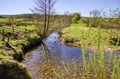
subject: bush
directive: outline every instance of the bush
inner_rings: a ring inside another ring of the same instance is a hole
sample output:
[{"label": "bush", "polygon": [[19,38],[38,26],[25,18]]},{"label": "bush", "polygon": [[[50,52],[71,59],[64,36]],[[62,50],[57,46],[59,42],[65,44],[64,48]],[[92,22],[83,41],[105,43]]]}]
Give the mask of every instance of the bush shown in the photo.
[{"label": "bush", "polygon": [[72,18],[72,22],[75,23],[79,22],[77,21],[80,20],[81,16],[79,13],[74,13]]},{"label": "bush", "polygon": [[90,22],[90,20],[89,22],[90,18],[84,18],[83,17],[82,22],[86,24],[86,26],[89,26]]}]

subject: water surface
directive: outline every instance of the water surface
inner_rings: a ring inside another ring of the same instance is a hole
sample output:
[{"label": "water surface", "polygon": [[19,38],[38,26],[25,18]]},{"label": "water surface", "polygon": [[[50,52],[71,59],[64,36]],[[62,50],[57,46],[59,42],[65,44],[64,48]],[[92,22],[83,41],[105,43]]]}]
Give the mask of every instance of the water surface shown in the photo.
[{"label": "water surface", "polygon": [[[60,60],[65,60],[63,61],[70,62],[70,64],[72,59],[73,61],[73,59],[77,61],[83,60],[82,59],[82,50],[83,49],[74,47],[66,46],[63,42],[59,41],[59,34],[56,32],[51,33],[44,41],[43,41],[47,47],[49,51],[50,55],[50,59],[51,58],[53,62],[60,62]],[[27,69],[30,73],[32,75],[33,79],[40,79],[39,75],[40,73],[40,69],[41,71],[40,65],[42,64],[41,61],[44,62],[46,61],[46,53],[44,52],[47,52],[43,49],[45,49],[43,45],[40,46],[26,54],[26,55],[23,62],[27,67]],[[93,54],[93,51],[92,50],[88,50],[87,53],[86,57],[87,56],[89,55],[87,54]],[[116,53],[119,54],[120,56],[120,53]],[[108,53],[109,55],[109,52]]]}]

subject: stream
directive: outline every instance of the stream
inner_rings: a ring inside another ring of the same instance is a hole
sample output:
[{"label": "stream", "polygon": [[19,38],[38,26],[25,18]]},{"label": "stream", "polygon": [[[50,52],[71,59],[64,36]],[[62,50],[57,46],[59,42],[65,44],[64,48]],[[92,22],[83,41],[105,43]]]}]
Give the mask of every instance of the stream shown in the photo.
[{"label": "stream", "polygon": [[[59,34],[56,32],[54,32],[52,33],[43,41],[47,47],[50,53],[50,55],[53,61],[58,63],[60,60],[63,60],[67,62],[71,62],[73,59],[77,61],[80,61],[82,58],[82,50],[83,49],[74,47],[66,46],[63,42],[59,41]],[[37,77],[37,75],[41,74],[39,73],[40,69],[40,65],[42,60],[44,62],[46,60],[44,46],[40,45],[42,46],[40,46],[36,48],[31,51],[30,51],[25,55],[23,63],[26,65],[27,69],[32,76],[33,79],[40,79],[35,77]],[[93,51],[89,51],[91,50],[87,51],[88,55],[89,53],[92,54],[93,54]]]}]

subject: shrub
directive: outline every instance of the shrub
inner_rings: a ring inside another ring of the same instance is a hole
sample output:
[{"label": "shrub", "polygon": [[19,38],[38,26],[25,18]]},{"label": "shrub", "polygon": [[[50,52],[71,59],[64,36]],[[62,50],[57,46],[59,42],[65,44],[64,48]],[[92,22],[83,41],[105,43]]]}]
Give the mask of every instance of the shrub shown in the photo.
[{"label": "shrub", "polygon": [[80,20],[81,16],[80,13],[74,13],[72,18],[72,22],[75,23],[79,22],[77,21]]}]

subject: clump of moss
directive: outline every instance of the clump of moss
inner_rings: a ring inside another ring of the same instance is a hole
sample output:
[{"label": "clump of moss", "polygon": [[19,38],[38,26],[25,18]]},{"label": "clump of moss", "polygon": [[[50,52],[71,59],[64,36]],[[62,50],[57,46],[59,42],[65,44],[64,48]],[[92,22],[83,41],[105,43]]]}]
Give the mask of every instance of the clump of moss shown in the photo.
[{"label": "clump of moss", "polygon": [[27,71],[25,66],[22,64],[14,60],[5,59],[1,59],[0,69],[1,71],[0,75],[0,79],[31,79],[31,77]]},{"label": "clump of moss", "polygon": [[19,61],[23,60],[23,56],[24,58],[22,51],[23,50],[14,50],[15,54],[14,52],[13,56],[15,60]]},{"label": "clump of moss", "polygon": [[33,37],[35,38],[31,37],[33,38],[29,37],[27,40],[27,44],[22,43],[21,45],[21,49],[25,52],[29,50],[28,49],[32,48],[37,45],[40,45],[41,43],[40,38],[38,37]]},{"label": "clump of moss", "polygon": [[21,49],[13,49],[15,50],[11,49],[3,49],[5,50],[1,50],[0,53],[0,58],[11,58],[16,60],[19,61],[23,60],[23,54]]},{"label": "clump of moss", "polygon": [[1,50],[0,53],[0,79],[31,79],[31,78],[27,71],[25,66],[19,62],[17,61],[21,61],[23,59],[23,55],[22,51],[17,49],[13,50],[9,49],[3,49],[5,50]]}]

